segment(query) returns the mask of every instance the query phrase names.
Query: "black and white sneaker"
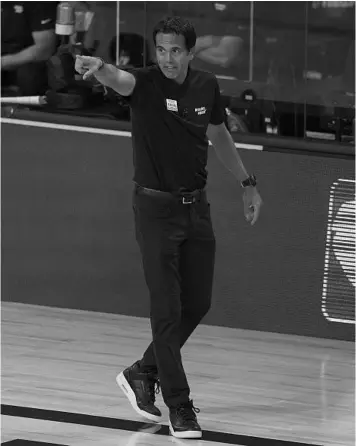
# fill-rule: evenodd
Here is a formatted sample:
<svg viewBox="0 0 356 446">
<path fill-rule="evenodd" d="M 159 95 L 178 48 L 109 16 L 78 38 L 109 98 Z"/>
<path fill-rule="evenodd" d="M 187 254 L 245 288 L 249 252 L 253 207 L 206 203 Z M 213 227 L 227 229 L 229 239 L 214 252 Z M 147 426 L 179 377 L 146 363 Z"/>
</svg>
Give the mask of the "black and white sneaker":
<svg viewBox="0 0 356 446">
<path fill-rule="evenodd" d="M 153 422 L 159 422 L 162 418 L 162 413 L 155 405 L 155 395 L 159 393 L 160 389 L 159 382 L 157 374 L 144 372 L 140 372 L 139 367 L 139 361 L 138 361 L 116 376 L 116 381 L 130 402 L 135 411 L 142 416 Z"/>
<path fill-rule="evenodd" d="M 191 400 L 186 403 L 180 404 L 176 407 L 170 408 L 169 415 L 169 427 L 171 435 L 177 438 L 187 439 L 202 438 L 202 431 L 200 426 L 197 420 L 196 413 L 199 413 L 201 411 L 193 406 L 193 401 Z"/>
</svg>

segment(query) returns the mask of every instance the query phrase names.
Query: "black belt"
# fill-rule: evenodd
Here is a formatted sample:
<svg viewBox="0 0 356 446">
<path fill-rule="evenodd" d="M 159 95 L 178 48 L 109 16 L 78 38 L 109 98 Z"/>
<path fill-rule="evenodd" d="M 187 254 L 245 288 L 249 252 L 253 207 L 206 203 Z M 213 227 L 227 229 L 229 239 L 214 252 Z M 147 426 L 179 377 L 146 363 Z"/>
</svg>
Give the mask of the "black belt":
<svg viewBox="0 0 356 446">
<path fill-rule="evenodd" d="M 150 196 L 159 198 L 159 197 L 163 198 L 176 199 L 183 204 L 192 204 L 200 200 L 201 197 L 206 193 L 206 189 L 197 189 L 193 191 L 181 192 L 167 192 L 154 189 L 147 188 L 136 184 L 136 190 L 140 193 Z"/>
</svg>

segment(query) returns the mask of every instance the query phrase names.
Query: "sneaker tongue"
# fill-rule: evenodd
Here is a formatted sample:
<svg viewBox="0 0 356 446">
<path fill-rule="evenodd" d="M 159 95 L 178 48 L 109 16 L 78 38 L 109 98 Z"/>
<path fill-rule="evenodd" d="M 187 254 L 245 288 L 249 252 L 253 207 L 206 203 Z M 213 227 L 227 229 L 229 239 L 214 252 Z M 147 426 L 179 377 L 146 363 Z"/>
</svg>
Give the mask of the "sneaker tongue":
<svg viewBox="0 0 356 446">
<path fill-rule="evenodd" d="M 183 403 L 179 405 L 177 409 L 181 409 L 186 411 L 194 416 L 194 420 L 196 417 L 195 413 L 199 413 L 200 411 L 200 409 L 194 407 L 193 401 L 188 401 L 190 402 Z"/>
<path fill-rule="evenodd" d="M 192 402 L 190 401 L 188 402 L 182 403 L 178 405 L 178 408 L 183 408 L 188 410 L 192 410 L 193 412 L 194 407 Z"/>
<path fill-rule="evenodd" d="M 191 407 L 181 407 L 177 409 L 177 411 L 184 420 L 189 421 L 194 421 L 196 420 L 196 416 Z"/>
</svg>

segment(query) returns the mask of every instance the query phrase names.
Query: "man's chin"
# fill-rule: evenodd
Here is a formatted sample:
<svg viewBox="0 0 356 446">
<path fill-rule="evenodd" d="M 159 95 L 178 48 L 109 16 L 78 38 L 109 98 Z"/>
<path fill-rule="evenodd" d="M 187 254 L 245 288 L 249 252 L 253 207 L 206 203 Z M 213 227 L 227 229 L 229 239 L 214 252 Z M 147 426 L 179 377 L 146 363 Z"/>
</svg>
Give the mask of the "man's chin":
<svg viewBox="0 0 356 446">
<path fill-rule="evenodd" d="M 166 77 L 170 79 L 174 79 L 178 77 L 178 72 L 175 70 L 172 71 L 168 70 L 162 70 L 161 68 L 161 70 L 165 76 Z"/>
<path fill-rule="evenodd" d="M 175 73 L 168 73 L 170 72 L 166 73 L 168 72 L 164 73 L 166 77 L 170 79 L 174 79 L 177 78 L 177 74 Z"/>
</svg>

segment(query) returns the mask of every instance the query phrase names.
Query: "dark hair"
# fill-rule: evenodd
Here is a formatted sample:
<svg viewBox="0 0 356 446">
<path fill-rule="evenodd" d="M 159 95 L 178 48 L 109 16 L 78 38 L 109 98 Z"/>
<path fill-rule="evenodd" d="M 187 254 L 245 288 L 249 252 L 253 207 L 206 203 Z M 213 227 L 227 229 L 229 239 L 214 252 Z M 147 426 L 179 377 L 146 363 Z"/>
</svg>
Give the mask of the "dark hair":
<svg viewBox="0 0 356 446">
<path fill-rule="evenodd" d="M 153 34 L 153 41 L 156 46 L 156 36 L 158 33 L 171 34 L 182 35 L 185 39 L 185 45 L 187 50 L 189 51 L 195 46 L 196 40 L 196 33 L 194 28 L 192 24 L 187 20 L 177 16 L 173 17 L 168 17 L 163 19 L 154 27 Z"/>
</svg>

